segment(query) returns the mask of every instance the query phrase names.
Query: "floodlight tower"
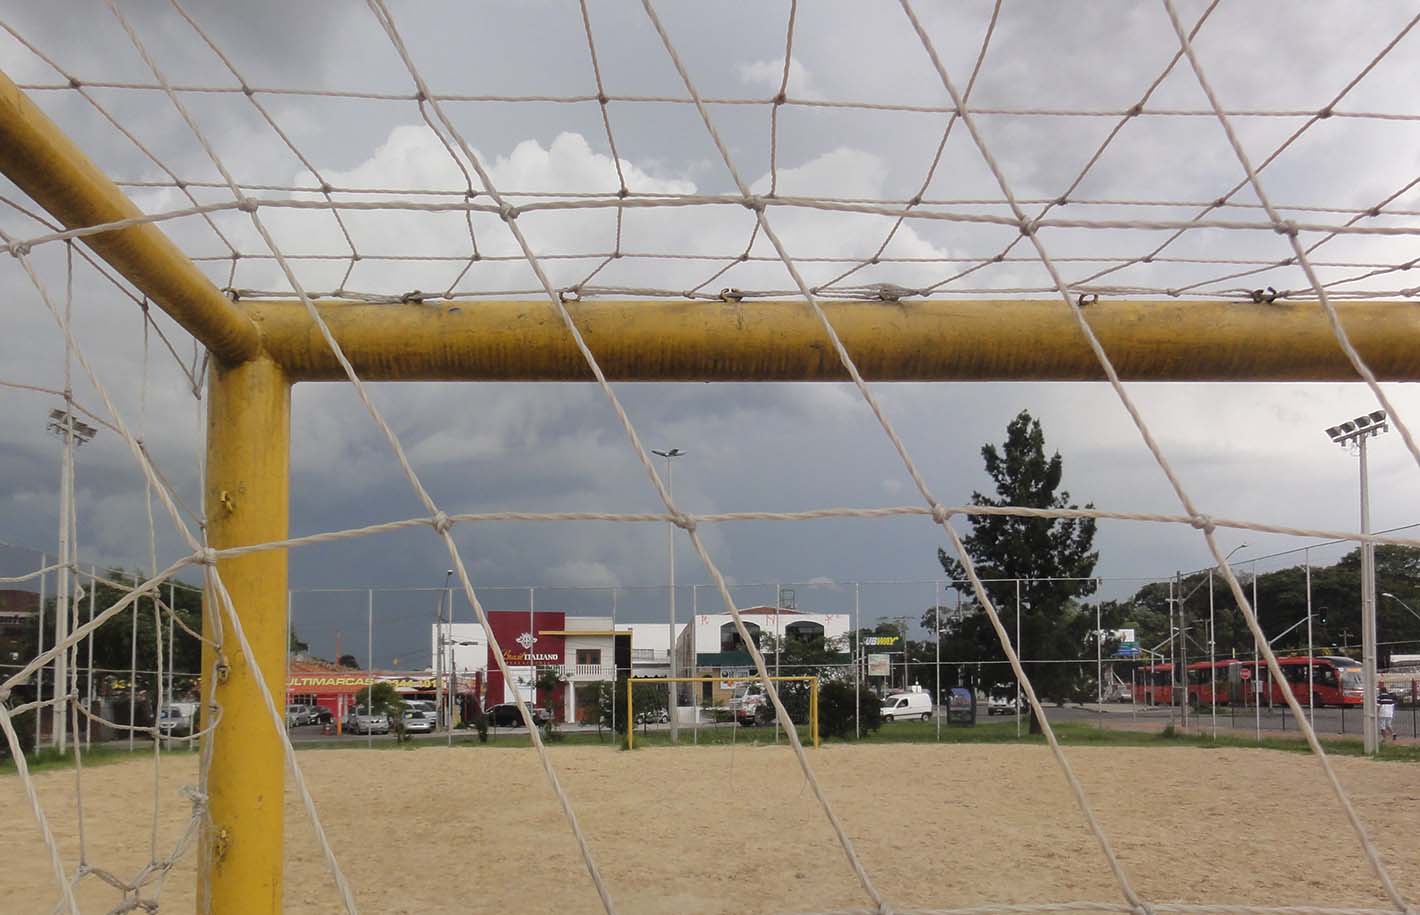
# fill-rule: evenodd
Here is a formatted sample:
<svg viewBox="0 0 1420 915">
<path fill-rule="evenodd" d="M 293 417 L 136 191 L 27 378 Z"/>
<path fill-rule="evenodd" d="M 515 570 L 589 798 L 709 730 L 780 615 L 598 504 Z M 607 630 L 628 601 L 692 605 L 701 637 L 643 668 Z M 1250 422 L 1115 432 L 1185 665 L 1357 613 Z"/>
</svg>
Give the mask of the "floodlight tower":
<svg viewBox="0 0 1420 915">
<path fill-rule="evenodd" d="M 669 629 L 668 654 L 668 673 L 671 678 L 677 677 L 676 640 L 675 545 L 675 525 L 673 521 L 668 528 L 669 584 L 668 625 Z M 667 708 L 669 721 L 669 739 L 672 744 L 678 743 L 678 685 L 673 678 L 668 684 Z M 678 448 L 671 448 L 666 450 L 652 449 L 653 453 L 666 459 L 667 477 L 667 493 L 673 501 L 673 459 L 685 455 L 685 451 Z"/>
<path fill-rule="evenodd" d="M 64 408 L 51 410 L 48 417 L 47 429 L 60 437 L 64 443 L 60 487 L 59 532 L 59 562 L 54 627 L 55 646 L 68 640 L 70 616 L 74 609 L 70 605 L 70 592 L 72 553 L 71 505 L 74 481 L 74 451 L 97 435 L 95 428 L 75 418 L 71 398 L 66 389 L 66 402 Z M 68 694 L 71 686 L 69 664 L 71 654 L 78 655 L 73 648 L 66 648 L 55 656 L 54 699 Z M 66 749 L 67 703 L 53 705 L 50 710 L 54 746 L 62 754 Z M 42 699 L 43 673 L 41 669 L 38 680 L 37 699 Z M 42 708 L 36 712 L 37 744 L 39 723 L 43 714 Z"/>
<path fill-rule="evenodd" d="M 1377 695 L 1376 691 L 1377 661 L 1376 599 L 1373 544 L 1361 542 L 1362 594 L 1361 616 L 1362 621 L 1363 713 L 1363 745 L 1365 754 L 1375 754 L 1378 748 Z M 1354 445 L 1359 456 L 1360 510 L 1361 534 L 1370 534 L 1369 490 L 1368 485 L 1367 439 L 1389 430 L 1386 414 L 1382 411 L 1375 411 L 1324 430 L 1332 442 L 1348 449 Z"/>
</svg>

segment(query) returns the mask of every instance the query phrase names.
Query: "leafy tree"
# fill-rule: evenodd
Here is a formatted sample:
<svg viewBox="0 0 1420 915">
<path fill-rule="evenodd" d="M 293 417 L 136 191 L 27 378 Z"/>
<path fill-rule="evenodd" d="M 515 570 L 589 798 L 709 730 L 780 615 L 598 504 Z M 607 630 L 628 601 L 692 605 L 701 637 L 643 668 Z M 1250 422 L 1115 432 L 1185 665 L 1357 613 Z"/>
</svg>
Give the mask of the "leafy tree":
<svg viewBox="0 0 1420 915">
<path fill-rule="evenodd" d="M 865 736 L 881 727 L 881 700 L 875 692 L 865 688 L 860 690 L 856 696 L 852 681 L 839 679 L 821 682 L 819 697 L 819 731 L 822 738 L 836 737 L 842 739 L 851 739 L 855 732 L 855 704 L 858 711 L 857 722 L 858 732 Z"/>
<path fill-rule="evenodd" d="M 1219 657 L 1250 657 L 1254 649 L 1253 637 L 1222 574 L 1214 570 L 1211 592 L 1206 570 L 1181 577 L 1176 583 L 1155 582 L 1142 587 L 1126 601 L 1101 603 L 1106 626 L 1132 625 L 1143 648 L 1167 643 L 1169 631 L 1169 597 L 1180 596 L 1188 631 L 1187 652 L 1190 659 L 1208 656 L 1210 596 L 1212 604 L 1214 654 Z M 1351 550 L 1331 565 L 1311 565 L 1312 645 L 1316 654 L 1356 654 L 1360 639 L 1361 566 L 1359 548 Z M 1420 549 L 1399 545 L 1378 545 L 1376 551 L 1377 625 L 1381 667 L 1387 666 L 1388 651 L 1412 652 L 1420 641 L 1420 619 L 1405 609 L 1400 600 L 1420 611 Z M 1252 575 L 1246 564 L 1234 569 L 1265 633 L 1277 639 L 1273 649 L 1286 653 L 1306 651 L 1307 569 L 1303 563 Z M 1300 622 L 1304 623 L 1283 636 L 1283 631 Z M 1383 597 L 1393 593 L 1399 600 Z"/>
<path fill-rule="evenodd" d="M 373 715 L 384 715 L 389 718 L 392 730 L 398 742 L 406 739 L 403 724 L 404 701 L 392 683 L 382 681 L 362 688 L 355 695 L 356 707 L 363 706 Z"/>
<path fill-rule="evenodd" d="M 361 669 L 361 665 L 356 657 L 350 654 L 342 654 L 337 661 L 338 665 L 345 668 L 356 669 Z"/>
<path fill-rule="evenodd" d="M 558 714 L 556 699 L 556 691 L 563 681 L 565 675 L 556 667 L 544 667 L 537 669 L 535 677 L 535 696 L 541 697 L 545 703 L 543 707 L 547 713 L 542 725 L 546 735 L 550 740 L 560 739 L 556 726 Z"/>
<path fill-rule="evenodd" d="M 309 644 L 299 638 L 294 627 L 292 627 L 290 633 L 290 639 L 288 649 L 293 654 L 305 653 L 309 652 Z"/>
<path fill-rule="evenodd" d="M 1017 579 L 1020 583 L 1020 632 L 1026 658 L 1025 671 L 1041 697 L 1062 703 L 1080 691 L 1080 669 L 1072 665 L 1047 663 L 1093 654 L 1093 613 L 1084 613 L 1079 600 L 1097 590 L 1092 575 L 1099 556 L 1093 545 L 1096 525 L 1093 519 L 1059 519 L 985 514 L 972 518 L 972 532 L 962 540 L 980 578 L 987 594 L 1010 629 L 1014 629 Z M 1042 426 L 1025 410 L 1008 424 L 1003 445 L 985 444 L 981 451 L 986 471 L 994 483 L 995 496 L 973 492 L 972 505 L 987 507 L 1074 508 L 1069 492 L 1061 490 L 1064 463 L 1058 451 L 1047 457 Z M 944 660 L 998 662 L 1005 657 L 996 633 L 965 580 L 967 576 L 959 560 L 939 548 L 938 561 L 962 593 L 961 613 L 943 623 L 942 652 Z M 1002 686 L 1011 680 L 1008 666 L 991 663 L 985 687 Z M 923 626 L 936 628 L 937 608 L 931 608 L 923 615 Z M 1033 720 L 1030 729 L 1037 731 L 1040 724 Z"/>
</svg>

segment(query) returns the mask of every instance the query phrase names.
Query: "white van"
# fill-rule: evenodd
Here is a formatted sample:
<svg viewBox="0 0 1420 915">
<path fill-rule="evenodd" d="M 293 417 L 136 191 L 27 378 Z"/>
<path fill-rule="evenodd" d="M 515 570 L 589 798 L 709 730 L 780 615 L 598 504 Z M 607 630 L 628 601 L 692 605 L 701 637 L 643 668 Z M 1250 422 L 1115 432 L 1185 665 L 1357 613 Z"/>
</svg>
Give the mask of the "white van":
<svg viewBox="0 0 1420 915">
<path fill-rule="evenodd" d="M 924 721 L 929 720 L 933 712 L 933 702 L 929 693 L 922 691 L 920 687 L 915 687 L 910 691 L 891 694 L 883 701 L 880 712 L 884 721 L 891 721 L 918 718 Z"/>
</svg>

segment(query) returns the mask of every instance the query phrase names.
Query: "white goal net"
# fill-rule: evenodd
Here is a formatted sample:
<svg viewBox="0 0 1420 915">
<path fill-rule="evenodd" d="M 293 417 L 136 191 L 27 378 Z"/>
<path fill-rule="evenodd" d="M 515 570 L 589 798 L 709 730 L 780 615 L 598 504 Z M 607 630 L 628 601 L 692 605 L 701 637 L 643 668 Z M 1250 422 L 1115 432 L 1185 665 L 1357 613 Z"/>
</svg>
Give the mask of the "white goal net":
<svg viewBox="0 0 1420 915">
<path fill-rule="evenodd" d="M 1196 493 L 1159 431 L 1173 420 L 1142 405 L 1133 378 L 1327 378 L 1357 381 L 1420 466 L 1408 402 L 1387 382 L 1416 375 L 1397 339 L 1413 330 L 1420 206 L 1417 13 L 1399 6 L 1257 5 L 1236 0 L 1099 7 L 1094 4 L 674 4 L 662 2 L 243 4 L 107 2 L 82 5 L 11 3 L 0 11 L 0 143 L 16 141 L 34 104 L 138 207 L 74 223 L 51 214 L 19 180 L 0 182 L 5 329 L 0 335 L 0 416 L 17 428 L 0 440 L 0 540 L 45 545 L 0 582 L 18 590 L 46 581 L 38 639 L 0 669 L 0 724 L 17 776 L 0 778 L 8 832 L 27 819 L 52 871 L 52 898 L 25 901 L 24 911 L 159 911 L 167 877 L 184 862 L 205 873 L 222 851 L 208 778 L 223 712 L 214 686 L 253 648 L 217 563 L 273 546 L 212 547 L 204 485 L 209 371 L 225 358 L 188 332 L 216 319 L 195 310 L 177 322 L 133 274 L 109 265 L 100 243 L 123 228 L 155 226 L 197 267 L 188 281 L 255 313 L 271 303 L 298 309 L 319 376 L 354 394 L 311 394 L 294 440 L 344 435 L 330 415 L 361 413 L 374 432 L 350 458 L 349 487 L 372 465 L 397 467 L 407 511 L 334 528 L 296 523 L 283 551 L 325 551 L 414 529 L 497 649 L 478 588 L 498 560 L 457 537 L 471 525 L 675 525 L 737 630 L 780 720 L 792 721 L 736 602 L 723 554 L 735 522 L 932 522 L 933 541 L 961 563 L 1118 892 L 1116 898 L 930 911 L 1415 912 L 1294 696 L 1285 699 L 1375 883 L 1286 908 L 1209 902 L 1206 884 L 1187 902 L 1150 900 L 1124 862 L 1055 734 L 963 541 L 961 524 L 984 509 L 949 498 L 911 422 L 874 380 L 922 377 L 873 346 L 921 303 L 995 301 L 1003 328 L 1023 314 L 1052 314 L 1047 331 L 966 348 L 946 377 L 1095 379 L 1108 386 L 1163 493 L 1156 509 L 1003 507 L 998 513 L 1193 529 L 1242 612 L 1273 678 L 1284 677 L 1219 534 L 1243 532 L 1420 546 L 1417 538 L 1243 517 Z M 660 361 L 662 378 L 700 379 L 717 357 L 659 352 L 654 330 L 685 327 L 717 307 L 748 322 L 791 313 L 816 335 L 815 378 L 842 380 L 881 447 L 870 475 L 895 479 L 821 504 L 694 514 L 678 501 L 617 379 L 631 374 L 614 329 L 584 325 L 582 307 L 628 301 L 622 319 L 667 299 L 686 307 L 626 345 Z M 608 409 L 603 433 L 634 467 L 642 495 L 633 508 L 516 487 L 485 501 L 430 483 L 429 465 L 487 445 L 476 432 L 408 441 L 412 408 L 367 382 L 400 377 L 402 352 L 379 353 L 382 318 L 356 330 L 362 307 L 399 306 L 399 321 L 476 314 L 513 302 L 537 303 L 595 394 L 574 409 Z M 84 807 L 96 786 L 84 759 L 94 727 L 152 739 L 154 800 L 140 863 L 107 859 Z M 840 816 L 795 728 L 783 734 L 861 892 L 855 911 L 905 912 L 859 851 L 874 840 Z M 264 726 L 280 732 L 290 784 L 313 826 L 337 907 L 356 912 L 359 902 L 287 735 L 285 699 L 263 688 Z M 535 727 L 529 737 L 603 909 L 616 911 L 618 894 Z M 65 754 L 78 835 L 63 838 L 26 762 L 30 734 Z M 132 651 L 151 643 L 160 664 L 141 675 L 98 677 L 90 638 L 106 626 L 132 626 Z M 1200 366 L 1172 365 L 1168 347 L 1195 307 L 1237 345 Z M 1279 325 L 1314 317 L 1326 335 L 1316 371 L 1278 339 L 1252 346 L 1275 312 Z M 192 676 L 204 710 L 185 729 L 134 713 L 136 703 L 171 710 L 174 676 Z M 177 796 L 163 774 L 166 757 L 199 749 L 198 777 Z M 1068 337 L 1083 363 L 1032 365 L 1031 349 L 1058 355 Z M 872 309 L 852 339 L 835 318 L 851 302 Z M 209 597 L 202 613 L 184 611 L 178 590 L 201 586 Z M 142 569 L 139 581 L 113 580 L 103 569 L 127 559 Z M 426 377 L 460 377 L 452 355 Z M 1121 324 L 1107 308 L 1145 299 Z M 289 333 L 270 311 L 262 334 Z"/>
</svg>

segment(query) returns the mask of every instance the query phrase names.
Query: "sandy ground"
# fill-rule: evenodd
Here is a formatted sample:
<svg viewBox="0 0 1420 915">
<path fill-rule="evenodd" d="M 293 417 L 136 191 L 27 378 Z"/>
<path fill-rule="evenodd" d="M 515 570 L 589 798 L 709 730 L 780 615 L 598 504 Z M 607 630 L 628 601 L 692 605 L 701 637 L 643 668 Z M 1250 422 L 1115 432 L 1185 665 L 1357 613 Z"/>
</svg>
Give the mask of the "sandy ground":
<svg viewBox="0 0 1420 915">
<path fill-rule="evenodd" d="M 867 904 L 791 754 L 784 747 L 734 748 L 646 749 L 628 753 L 596 748 L 555 748 L 554 759 L 620 911 L 726 913 L 823 910 Z M 329 836 L 364 912 L 594 912 L 599 905 L 567 827 L 531 750 L 421 748 L 416 751 L 322 750 L 299 754 Z M 901 906 L 1119 899 L 1114 882 L 1046 748 L 1030 746 L 882 745 L 827 747 L 810 755 L 876 886 Z M 1302 755 L 1262 750 L 1175 748 L 1075 748 L 1068 751 L 1133 882 L 1144 897 L 1156 902 L 1380 904 L 1384 898 L 1314 760 Z M 1420 768 L 1348 758 L 1335 763 L 1400 886 L 1412 902 L 1420 897 Z M 86 840 L 93 863 L 132 872 L 147 860 L 155 789 L 152 764 L 135 760 L 85 771 Z M 58 892 L 17 778 L 0 776 L 0 912 L 51 912 Z M 295 914 L 338 911 L 338 898 L 299 805 L 288 795 L 286 910 Z M 187 822 L 188 803 L 178 791 L 195 778 L 194 758 L 165 755 L 160 781 L 159 848 L 169 848 Z M 78 852 L 72 771 L 37 775 L 39 793 L 71 867 Z M 162 890 L 162 912 L 193 911 L 193 857 L 190 853 Z M 108 911 L 121 897 L 91 877 L 79 893 L 83 911 Z"/>
</svg>

